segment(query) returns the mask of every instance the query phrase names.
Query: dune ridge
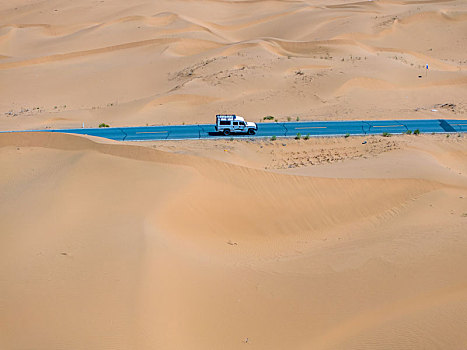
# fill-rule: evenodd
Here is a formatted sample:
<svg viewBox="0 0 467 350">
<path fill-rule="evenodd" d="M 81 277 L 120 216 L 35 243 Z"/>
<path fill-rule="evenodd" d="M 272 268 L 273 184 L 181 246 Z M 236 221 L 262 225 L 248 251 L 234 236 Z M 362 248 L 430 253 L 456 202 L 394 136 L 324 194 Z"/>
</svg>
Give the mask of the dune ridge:
<svg viewBox="0 0 467 350">
<path fill-rule="evenodd" d="M 434 190 L 441 185 L 430 181 L 409 179 L 373 180 L 343 179 L 337 180 L 287 176 L 269 173 L 212 160 L 202 159 L 193 156 L 169 154 L 156 150 L 137 146 L 119 145 L 111 143 L 103 144 L 72 135 L 32 133 L 12 133 L 2 135 L 0 147 L 15 145 L 19 147 L 43 147 L 71 151 L 96 151 L 104 154 L 144 161 L 151 161 L 192 167 L 202 175 L 201 183 L 193 185 L 194 189 L 185 191 L 196 191 L 190 196 L 196 201 L 187 200 L 186 195 L 182 194 L 180 199 L 175 195 L 170 200 L 170 211 L 179 211 L 188 212 L 195 208 L 200 213 L 194 216 L 196 224 L 186 219 L 178 223 L 188 227 L 177 229 L 178 232 L 186 232 L 189 227 L 203 227 L 203 222 L 220 210 L 216 203 L 220 192 L 222 197 L 233 199 L 241 194 L 237 201 L 245 203 L 239 207 L 239 214 L 243 219 L 242 227 L 231 225 L 218 229 L 217 234 L 222 238 L 224 230 L 231 233 L 244 231 L 249 224 L 258 220 L 258 210 L 263 211 L 264 218 L 273 218 L 285 213 L 281 205 L 276 209 L 268 203 L 280 201 L 280 196 L 287 195 L 295 198 L 293 204 L 285 211 L 290 218 L 285 221 L 282 217 L 280 226 L 275 220 L 268 224 L 264 223 L 255 236 L 261 232 L 269 232 L 268 236 L 279 229 L 278 236 L 291 230 L 287 226 L 293 222 L 298 232 L 309 229 L 317 231 L 326 227 L 375 216 L 400 205 L 406 201 L 423 193 Z M 355 212 L 350 210 L 353 198 L 364 194 L 367 202 Z M 256 203 L 253 198 L 263 198 L 265 202 L 264 208 Z M 164 217 L 173 217 L 163 211 L 159 220 L 165 222 Z M 211 184 L 202 185 L 207 179 L 221 186 Z M 319 198 L 319 200 L 310 202 L 310 198 Z M 225 181 L 231 183 L 230 187 L 226 186 Z M 380 197 L 389 199 L 380 202 Z M 247 203 L 255 203 L 252 208 Z M 390 189 L 389 193 L 384 192 L 386 188 Z M 340 196 L 339 202 L 334 200 Z M 386 182 L 392 185 L 385 186 Z"/>
<path fill-rule="evenodd" d="M 125 50 L 152 45 L 156 46 L 167 45 L 170 49 L 169 51 L 182 56 L 189 56 L 196 55 L 203 51 L 221 48 L 224 55 L 247 48 L 254 48 L 256 47 L 265 48 L 270 52 L 274 54 L 283 56 L 312 57 L 317 54 L 329 54 L 334 50 L 340 46 L 355 46 L 372 53 L 383 52 L 396 53 L 409 55 L 428 63 L 436 69 L 447 71 L 462 71 L 467 69 L 467 67 L 460 67 L 457 65 L 446 63 L 436 59 L 416 52 L 387 47 L 373 47 L 351 39 L 336 39 L 313 41 L 289 41 L 276 38 L 260 38 L 253 41 L 248 41 L 236 43 L 220 43 L 215 41 L 196 39 L 165 38 L 167 39 L 152 39 L 87 50 L 34 58 L 22 61 L 0 63 L 0 69 L 4 69 L 19 68 L 28 66 L 72 59 L 93 55 L 104 54 L 110 53 L 114 51 Z M 223 49 L 227 46 L 229 49 Z"/>
</svg>

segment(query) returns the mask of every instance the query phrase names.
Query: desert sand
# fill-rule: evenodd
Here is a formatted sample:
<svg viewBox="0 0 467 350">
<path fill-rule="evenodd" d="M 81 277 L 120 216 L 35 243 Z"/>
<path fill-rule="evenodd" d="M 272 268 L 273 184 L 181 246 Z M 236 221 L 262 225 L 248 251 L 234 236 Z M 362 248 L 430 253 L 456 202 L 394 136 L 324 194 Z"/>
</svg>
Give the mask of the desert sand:
<svg viewBox="0 0 467 350">
<path fill-rule="evenodd" d="M 194 123 L 212 123 L 215 113 L 235 113 L 255 122 L 270 114 L 283 122 L 288 118 L 306 120 L 467 118 L 467 3 L 461 0 L 416 1 L 384 0 L 355 2 L 342 0 L 309 1 L 186 1 L 170 0 L 144 1 L 102 0 L 60 1 L 14 0 L 0 3 L 0 130 L 13 130 L 82 127 L 95 127 L 104 122 L 112 126 L 125 126 Z"/>
<path fill-rule="evenodd" d="M 467 343 L 467 138 L 465 134 L 380 136 L 301 139 L 234 139 L 120 143 L 96 138 L 54 133 L 0 133 L 0 348 L 5 350 L 46 349 L 88 350 L 217 349 L 454 349 L 465 350 Z M 270 114 L 281 121 L 304 120 L 451 118 L 467 119 L 467 3 L 461 0 L 415 1 L 385 0 L 356 2 L 344 1 L 232 1 L 15 0 L 0 2 L 0 131 L 95 126 L 103 122 L 115 126 L 196 123 L 212 123 L 215 113 L 238 113 L 255 122 Z"/>
<path fill-rule="evenodd" d="M 284 140 L 177 142 L 134 144 L 103 143 L 77 136 L 41 133 L 0 134 L 0 234 L 0 291 L 0 342 L 3 349 L 236 349 L 244 347 L 263 349 L 460 349 L 466 344 L 467 306 L 467 139 L 462 136 L 426 136 L 371 137 L 364 146 L 359 138 Z M 289 159 L 307 153 L 314 164 Z"/>
</svg>

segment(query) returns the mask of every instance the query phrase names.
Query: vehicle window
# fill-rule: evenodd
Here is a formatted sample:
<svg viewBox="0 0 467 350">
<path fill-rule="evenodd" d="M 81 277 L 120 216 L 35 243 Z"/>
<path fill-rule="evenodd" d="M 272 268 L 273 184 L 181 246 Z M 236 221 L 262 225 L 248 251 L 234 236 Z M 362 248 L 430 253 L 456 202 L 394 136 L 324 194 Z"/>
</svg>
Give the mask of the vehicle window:
<svg viewBox="0 0 467 350">
<path fill-rule="evenodd" d="M 234 127 L 235 126 L 240 124 L 237 122 L 233 122 Z"/>
<path fill-rule="evenodd" d="M 230 125 L 230 121 L 222 120 L 221 120 L 219 124 L 222 125 Z"/>
</svg>

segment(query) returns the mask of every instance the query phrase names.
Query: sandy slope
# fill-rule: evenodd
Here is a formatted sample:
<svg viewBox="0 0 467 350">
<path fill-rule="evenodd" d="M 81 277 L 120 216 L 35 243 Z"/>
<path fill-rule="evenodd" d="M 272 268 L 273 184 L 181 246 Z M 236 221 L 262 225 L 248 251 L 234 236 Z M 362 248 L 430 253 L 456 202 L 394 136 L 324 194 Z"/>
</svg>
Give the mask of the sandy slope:
<svg viewBox="0 0 467 350">
<path fill-rule="evenodd" d="M 362 144 L 360 139 L 317 139 L 283 144 L 231 142 L 228 151 L 223 141 L 190 147 L 190 142 L 155 145 L 171 152 L 135 145 L 103 144 L 68 134 L 0 134 L 0 248 L 0 345 L 6 349 L 207 349 L 235 349 L 246 347 L 261 349 L 460 349 L 466 344 L 467 304 L 466 256 L 467 192 L 465 137 L 392 137 L 393 150 L 382 152 L 377 143 L 366 143 L 373 151 L 325 165 L 306 165 L 283 169 L 266 166 L 269 152 L 277 147 L 295 152 L 331 148 L 338 151 Z M 382 165 L 395 154 L 400 161 L 414 161 L 418 170 L 411 173 L 402 165 L 387 176 Z M 373 174 L 367 179 L 351 170 L 353 161 Z M 321 177 L 295 176 L 294 171 L 304 174 L 322 171 Z M 253 167 L 240 166 L 242 154 Z M 291 156 L 276 149 L 276 158 Z"/>
<path fill-rule="evenodd" d="M 175 0 L 147 1 L 74 1 L 68 0 L 38 1 L 13 0 L 0 3 L 0 129 L 46 128 L 96 126 L 103 121 L 113 126 L 210 122 L 216 113 L 238 113 L 255 122 L 270 114 L 284 121 L 288 117 L 305 119 L 466 118 L 467 81 L 465 49 L 467 45 L 467 5 L 463 0 L 415 1 L 393 1 L 381 0 L 356 2 L 340 0 L 322 1 L 189 1 Z M 427 63 L 430 68 L 427 75 L 424 68 Z M 453 105 L 441 109 L 442 104 Z"/>
</svg>

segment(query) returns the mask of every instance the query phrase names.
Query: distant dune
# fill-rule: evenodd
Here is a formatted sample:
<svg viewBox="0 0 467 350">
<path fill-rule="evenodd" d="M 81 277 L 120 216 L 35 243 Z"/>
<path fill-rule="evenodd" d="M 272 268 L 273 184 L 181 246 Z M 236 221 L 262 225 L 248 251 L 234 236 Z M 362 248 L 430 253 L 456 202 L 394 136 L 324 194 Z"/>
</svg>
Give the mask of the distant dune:
<svg viewBox="0 0 467 350">
<path fill-rule="evenodd" d="M 95 126 L 103 122 L 116 126 L 211 122 L 216 113 L 237 113 L 255 121 L 272 114 L 280 120 L 299 117 L 303 120 L 371 119 L 466 118 L 467 64 L 464 49 L 467 45 L 467 7 L 464 1 L 309 1 L 159 1 L 155 2 L 93 1 L 30 2 L 17 0 L 0 4 L 0 129 L 7 130 Z M 435 104 L 455 104 L 454 110 L 432 112 Z"/>
</svg>

